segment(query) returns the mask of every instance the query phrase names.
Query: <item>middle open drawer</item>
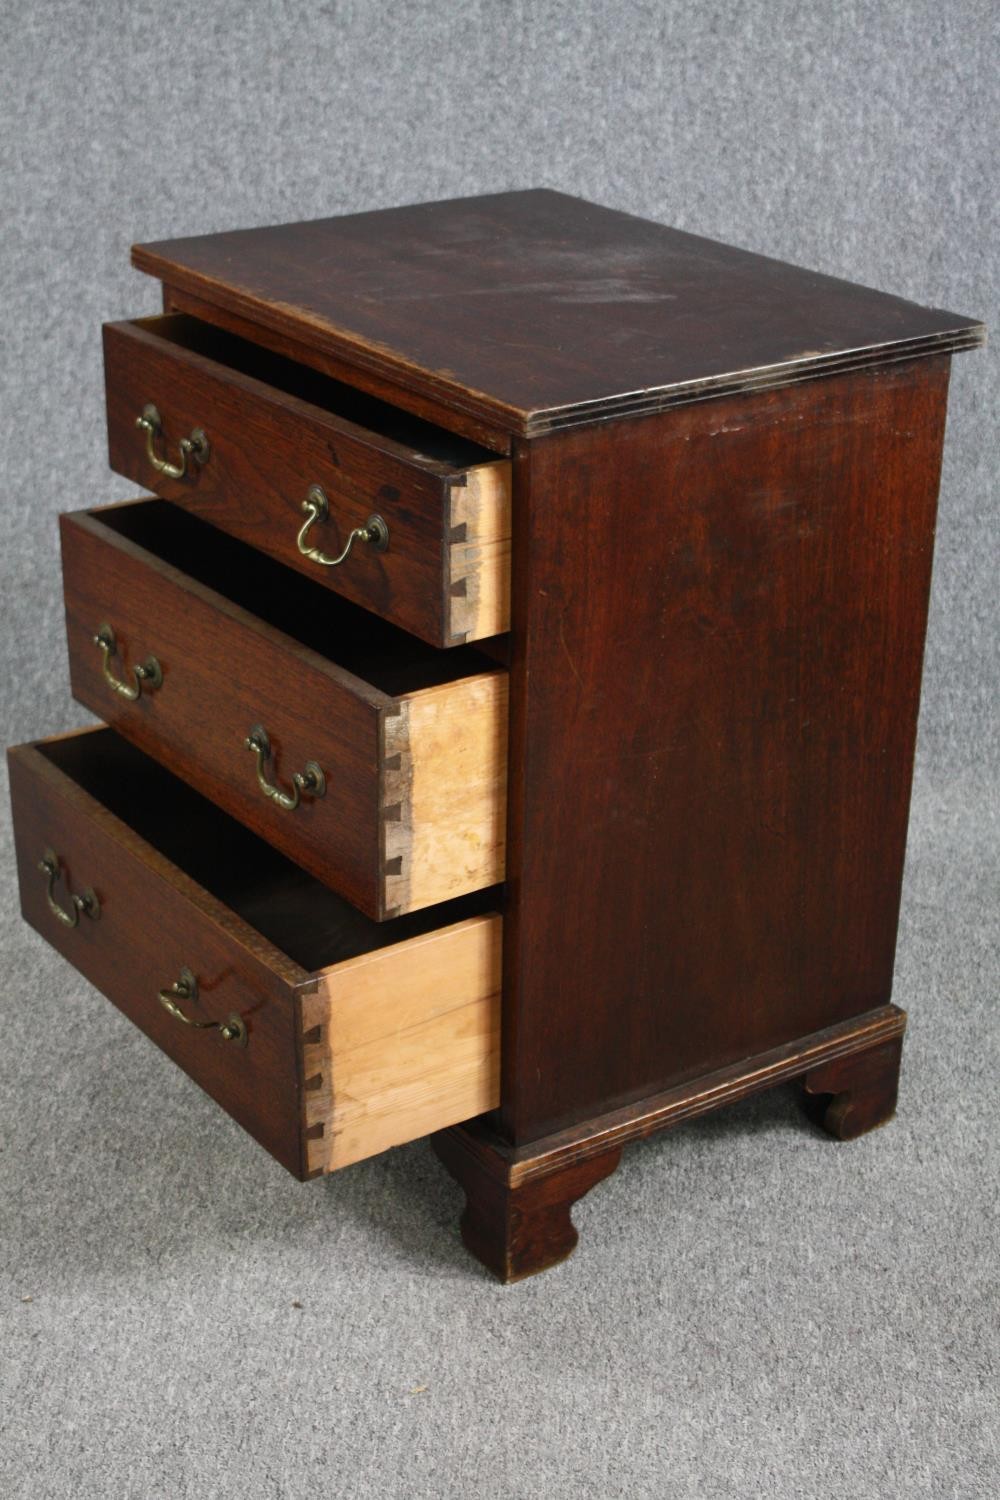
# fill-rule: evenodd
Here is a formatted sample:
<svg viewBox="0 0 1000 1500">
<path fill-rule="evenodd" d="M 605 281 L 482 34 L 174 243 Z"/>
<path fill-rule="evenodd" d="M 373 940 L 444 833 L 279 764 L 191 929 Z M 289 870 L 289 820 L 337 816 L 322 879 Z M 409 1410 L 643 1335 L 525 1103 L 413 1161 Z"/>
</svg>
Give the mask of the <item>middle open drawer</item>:
<svg viewBox="0 0 1000 1500">
<path fill-rule="evenodd" d="M 504 875 L 507 708 L 507 672 L 472 647 L 438 651 L 164 501 L 144 500 L 60 517 L 71 683 L 75 697 L 117 730 L 376 920 L 381 920 L 498 883 Z"/>
</svg>

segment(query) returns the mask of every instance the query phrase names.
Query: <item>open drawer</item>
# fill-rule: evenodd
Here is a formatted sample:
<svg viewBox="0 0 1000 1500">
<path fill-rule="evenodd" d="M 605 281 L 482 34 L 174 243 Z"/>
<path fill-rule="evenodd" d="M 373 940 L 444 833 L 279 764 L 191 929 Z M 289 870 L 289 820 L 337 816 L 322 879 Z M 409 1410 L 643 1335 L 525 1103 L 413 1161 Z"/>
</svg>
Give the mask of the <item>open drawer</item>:
<svg viewBox="0 0 1000 1500">
<path fill-rule="evenodd" d="M 509 628 L 510 526 L 510 460 L 246 340 L 181 313 L 104 325 L 104 348 L 110 464 L 115 470 L 435 645 L 447 646 L 504 632 Z"/>
<path fill-rule="evenodd" d="M 491 910 L 495 895 L 487 891 L 387 925 L 374 923 L 111 731 L 100 727 L 8 751 L 22 909 L 26 919 L 290 1171 L 301 1179 L 329 1171 L 496 1107 L 499 1097 L 500 917 Z"/>
<path fill-rule="evenodd" d="M 507 672 L 472 647 L 438 651 L 164 501 L 148 500 L 60 517 L 71 684 L 75 696 L 102 719 L 378 921 L 406 913 L 503 880 L 506 809 Z"/>
</svg>

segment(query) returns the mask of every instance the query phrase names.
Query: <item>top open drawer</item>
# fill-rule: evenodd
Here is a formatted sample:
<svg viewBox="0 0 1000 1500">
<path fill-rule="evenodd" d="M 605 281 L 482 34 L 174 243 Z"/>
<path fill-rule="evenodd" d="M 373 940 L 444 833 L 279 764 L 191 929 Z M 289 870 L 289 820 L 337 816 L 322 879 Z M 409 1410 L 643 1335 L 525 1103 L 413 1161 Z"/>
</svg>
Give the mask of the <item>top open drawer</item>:
<svg viewBox="0 0 1000 1500">
<path fill-rule="evenodd" d="M 110 464 L 115 470 L 435 645 L 446 646 L 497 635 L 509 627 L 510 463 L 487 450 L 283 357 L 186 315 L 166 315 L 104 326 L 104 342 Z"/>
</svg>

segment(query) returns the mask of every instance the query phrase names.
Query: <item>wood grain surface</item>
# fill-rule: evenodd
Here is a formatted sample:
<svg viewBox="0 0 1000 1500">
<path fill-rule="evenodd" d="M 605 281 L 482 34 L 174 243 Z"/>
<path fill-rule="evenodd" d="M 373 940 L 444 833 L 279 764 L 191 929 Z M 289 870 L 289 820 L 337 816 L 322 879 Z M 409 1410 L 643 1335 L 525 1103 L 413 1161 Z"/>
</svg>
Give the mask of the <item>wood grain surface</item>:
<svg viewBox="0 0 1000 1500">
<path fill-rule="evenodd" d="M 885 1004 L 891 992 L 948 375 L 948 359 L 928 359 L 536 440 L 515 455 L 513 656 L 511 670 L 511 780 L 505 932 L 504 1129 L 518 1144 Z"/>
<path fill-rule="evenodd" d="M 302 998 L 308 1167 L 310 1173 L 328 1172 L 401 1143 L 494 1109 L 499 1103 L 501 917 L 478 917 L 340 964 L 321 975 L 314 991 Z"/>
<path fill-rule="evenodd" d="M 382 716 L 384 908 L 387 915 L 417 909 L 503 880 L 505 867 L 507 776 L 508 685 L 506 673 L 493 671 L 399 697 L 396 712 Z"/>
<path fill-rule="evenodd" d="M 167 316 L 104 326 L 105 372 L 110 463 L 116 471 L 435 645 L 449 645 L 506 630 L 509 595 L 509 463 L 477 446 L 254 345 L 186 317 Z M 336 556 L 351 532 L 377 513 L 388 526 L 389 544 L 383 552 L 359 541 L 340 567 L 322 567 L 302 554 L 295 543 L 306 517 L 301 507 L 312 485 L 320 485 L 329 501 L 329 519 L 313 525 L 305 545 Z M 179 440 L 199 428 L 209 436 L 209 457 L 176 480 L 159 473 L 148 461 L 145 436 L 135 421 L 149 401 L 157 406 L 164 427 L 156 451 L 176 463 Z"/>
<path fill-rule="evenodd" d="M 375 924 L 108 729 L 100 727 L 9 751 L 16 850 L 24 918 L 297 1177 L 313 1176 L 495 1107 L 499 1099 L 500 918 L 488 893 L 385 924 Z M 173 984 L 184 967 L 196 975 L 198 995 L 181 1006 L 191 1020 L 227 1020 L 234 1011 L 249 1028 L 246 1048 L 222 1040 L 217 1030 L 186 1027 L 164 1010 L 157 993 Z M 59 856 L 55 899 L 69 911 L 72 893 L 95 891 L 98 913 L 69 928 L 50 908 L 40 860 L 49 847 Z"/>
<path fill-rule="evenodd" d="M 626 1145 L 785 1082 L 801 1079 L 809 1096 L 817 1095 L 819 1122 L 831 1133 L 847 1140 L 883 1122 L 894 1110 L 906 1015 L 890 1004 L 686 1082 L 618 1110 L 595 1114 L 578 1125 L 516 1147 L 497 1132 L 495 1119 L 486 1116 L 434 1136 L 434 1149 L 467 1194 L 461 1225 L 463 1239 L 470 1251 L 502 1281 L 516 1280 L 547 1269 L 573 1252 L 579 1238 L 570 1213 L 573 1204 L 617 1168 Z"/>
<path fill-rule="evenodd" d="M 26 920 L 294 1175 L 303 1175 L 298 1068 L 299 1032 L 295 989 L 308 975 L 237 918 L 233 911 L 180 871 L 60 769 L 61 760 L 72 765 L 74 751 L 98 750 L 91 733 L 78 745 L 56 742 L 48 751 L 24 745 L 8 752 L 15 839 L 23 914 Z M 171 987 L 185 965 L 197 976 L 200 1003 L 187 1005 L 188 1014 L 203 1020 L 224 1019 L 236 1011 L 249 1030 L 246 1048 L 221 1041 L 217 1031 L 191 1029 L 174 1020 L 158 1001 L 158 990 Z M 36 867 L 47 846 L 60 858 L 59 902 L 68 906 L 68 889 L 94 888 L 101 904 L 99 921 L 82 917 L 76 929 L 65 926 L 48 908 L 45 878 Z M 106 739 L 101 748 L 115 752 Z"/>
<path fill-rule="evenodd" d="M 161 501 L 149 501 L 61 518 L 70 675 L 74 695 L 114 728 L 377 920 L 493 884 L 503 876 L 503 795 L 506 771 L 506 683 L 504 671 L 470 651 L 436 652 L 280 568 Z M 267 731 L 272 753 L 265 768 L 269 781 L 287 792 L 310 760 L 321 766 L 327 784 L 322 797 L 305 793 L 292 811 L 263 794 L 246 738 L 258 723 Z M 108 686 L 94 634 L 105 621 L 114 627 L 118 649 L 112 672 L 127 679 L 131 668 L 152 653 L 161 666 L 163 684 L 130 701 Z M 386 739 L 413 715 L 413 738 L 387 754 Z M 450 739 L 434 730 L 440 721 L 450 725 Z M 422 793 L 428 784 L 441 793 L 432 799 Z"/>
<path fill-rule="evenodd" d="M 377 389 L 403 407 L 417 403 L 443 424 L 478 422 L 514 435 L 528 435 L 748 388 L 757 388 L 982 342 L 983 329 L 976 320 L 913 303 L 548 190 L 532 190 L 437 202 L 307 222 L 210 234 L 133 246 L 133 265 L 169 284 L 174 294 L 199 299 L 203 317 L 242 320 L 261 339 L 292 339 L 304 360 L 337 359 L 356 385 Z"/>
</svg>

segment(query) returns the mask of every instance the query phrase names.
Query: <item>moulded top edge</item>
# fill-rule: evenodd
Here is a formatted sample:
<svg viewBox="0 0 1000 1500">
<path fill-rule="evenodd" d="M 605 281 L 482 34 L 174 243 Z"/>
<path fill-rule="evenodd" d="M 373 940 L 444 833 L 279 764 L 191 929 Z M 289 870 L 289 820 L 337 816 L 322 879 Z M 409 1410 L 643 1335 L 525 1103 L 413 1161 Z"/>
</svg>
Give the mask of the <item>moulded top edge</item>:
<svg viewBox="0 0 1000 1500">
<path fill-rule="evenodd" d="M 547 190 L 530 190 L 201 236 L 133 247 L 134 265 L 193 297 L 380 379 L 445 413 L 458 413 L 510 434 L 528 435 L 767 384 L 781 384 L 878 362 L 966 348 L 984 340 L 979 320 L 933 308 Z"/>
</svg>

